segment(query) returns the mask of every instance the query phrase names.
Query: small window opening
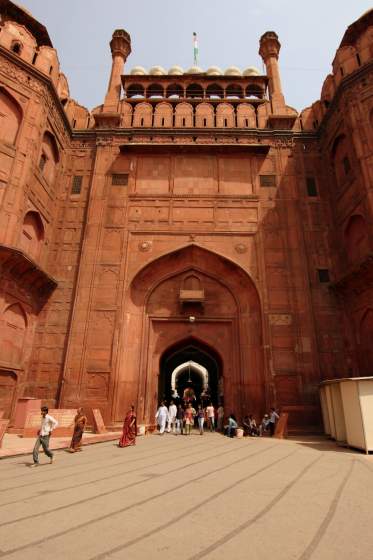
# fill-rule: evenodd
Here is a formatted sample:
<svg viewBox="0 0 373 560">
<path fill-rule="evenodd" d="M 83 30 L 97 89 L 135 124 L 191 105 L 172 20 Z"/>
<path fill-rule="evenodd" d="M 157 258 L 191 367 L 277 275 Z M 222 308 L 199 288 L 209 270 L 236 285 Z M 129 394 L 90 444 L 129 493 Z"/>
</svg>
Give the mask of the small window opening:
<svg viewBox="0 0 373 560">
<path fill-rule="evenodd" d="M 344 70 L 342 66 L 341 65 L 340 70 L 341 76 L 344 76 Z"/>
<path fill-rule="evenodd" d="M 345 156 L 342 161 L 344 171 L 345 175 L 348 175 L 350 173 L 351 169 L 351 167 L 349 159 L 347 156 Z"/>
<path fill-rule="evenodd" d="M 81 192 L 83 176 L 73 176 L 71 192 L 71 194 L 80 194 Z"/>
<path fill-rule="evenodd" d="M 205 117 L 203 120 L 203 126 L 206 127 L 207 125 L 207 120 Z"/>
<path fill-rule="evenodd" d="M 39 54 L 35 52 L 33 56 L 32 64 L 35 65 L 38 55 Z"/>
<path fill-rule="evenodd" d="M 249 122 L 247 118 L 245 120 L 245 126 L 248 127 L 249 126 Z"/>
<path fill-rule="evenodd" d="M 127 186 L 128 184 L 128 173 L 122 173 L 118 174 L 113 174 L 112 177 L 112 185 L 123 186 Z"/>
<path fill-rule="evenodd" d="M 224 119 L 224 127 L 227 127 L 228 125 L 228 121 L 225 117 Z"/>
<path fill-rule="evenodd" d="M 77 123 L 76 119 L 73 119 L 73 124 L 72 125 L 74 129 L 76 126 L 76 121 Z"/>
<path fill-rule="evenodd" d="M 21 53 L 22 47 L 21 43 L 17 42 L 16 42 L 12 44 L 11 48 L 12 52 L 18 55 L 22 54 Z"/>
<path fill-rule="evenodd" d="M 163 117 L 161 120 L 161 126 L 164 126 L 165 122 L 165 120 Z"/>
<path fill-rule="evenodd" d="M 318 269 L 317 272 L 318 272 L 319 282 L 322 283 L 329 283 L 330 281 L 329 270 L 327 269 Z"/>
<path fill-rule="evenodd" d="M 359 53 L 356 53 L 356 58 L 358 66 L 361 66 L 361 61 Z"/>
<path fill-rule="evenodd" d="M 329 108 L 330 104 L 330 101 L 328 100 L 324 100 L 324 104 L 326 108 Z"/>
<path fill-rule="evenodd" d="M 185 126 L 186 124 L 186 119 L 184 118 L 182 118 L 182 126 Z"/>
<path fill-rule="evenodd" d="M 140 122 L 140 126 L 144 126 L 144 118 L 141 118 Z"/>
<path fill-rule="evenodd" d="M 52 75 L 53 70 L 53 66 L 50 66 L 49 71 L 49 75 Z"/>
<path fill-rule="evenodd" d="M 318 193 L 315 178 L 313 177 L 307 177 L 306 179 L 307 191 L 307 195 L 310 197 L 317 197 L 318 195 Z"/>
<path fill-rule="evenodd" d="M 263 187 L 276 187 L 276 176 L 274 175 L 260 175 L 260 186 Z"/>
<path fill-rule="evenodd" d="M 48 159 L 45 153 L 43 152 L 41 155 L 39 163 L 39 168 L 42 173 L 44 169 Z"/>
</svg>

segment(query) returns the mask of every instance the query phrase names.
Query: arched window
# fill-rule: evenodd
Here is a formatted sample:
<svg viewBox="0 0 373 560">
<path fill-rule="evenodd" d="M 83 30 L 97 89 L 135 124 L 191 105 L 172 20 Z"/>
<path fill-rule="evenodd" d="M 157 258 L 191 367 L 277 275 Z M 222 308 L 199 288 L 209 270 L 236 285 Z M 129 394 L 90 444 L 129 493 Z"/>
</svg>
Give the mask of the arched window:
<svg viewBox="0 0 373 560">
<path fill-rule="evenodd" d="M 226 97 L 229 98 L 243 98 L 243 91 L 242 87 L 238 84 L 231 84 L 227 86 L 226 91 Z"/>
<path fill-rule="evenodd" d="M 350 262 L 360 261 L 369 250 L 368 244 L 367 225 L 363 216 L 359 215 L 354 215 L 350 217 L 344 232 L 344 233 L 347 256 Z"/>
<path fill-rule="evenodd" d="M 167 86 L 166 95 L 169 99 L 170 97 L 177 98 L 182 98 L 184 94 L 183 89 L 179 84 L 169 84 L 171 85 Z"/>
<path fill-rule="evenodd" d="M 39 258 L 44 236 L 44 226 L 39 214 L 34 211 L 30 211 L 25 216 L 22 227 L 20 246 L 25 253 L 35 260 Z"/>
<path fill-rule="evenodd" d="M 144 98 L 145 96 L 144 87 L 140 84 L 132 84 L 126 88 L 126 97 L 129 98 Z"/>
<path fill-rule="evenodd" d="M 135 106 L 133 121 L 133 127 L 152 127 L 153 110 L 152 106 L 148 103 L 140 103 Z"/>
<path fill-rule="evenodd" d="M 264 97 L 264 93 L 263 89 L 259 86 L 255 84 L 249 84 L 246 88 L 245 97 L 248 98 L 252 97 L 261 99 Z"/>
<path fill-rule="evenodd" d="M 58 163 L 59 159 L 59 154 L 57 145 L 56 141 L 54 137 L 50 132 L 46 131 L 43 138 L 42 147 L 39 160 L 39 168 L 44 177 L 49 184 L 53 185 L 56 173 L 56 167 Z"/>
<path fill-rule="evenodd" d="M 162 102 L 156 105 L 154 113 L 154 127 L 173 127 L 173 109 L 171 104 Z"/>
<path fill-rule="evenodd" d="M 189 98 L 203 98 L 203 89 L 201 85 L 193 83 L 195 84 L 190 84 L 186 89 L 186 96 Z"/>
<path fill-rule="evenodd" d="M 16 54 L 19 55 L 21 54 L 23 46 L 22 45 L 19 41 L 13 41 L 11 45 L 11 51 Z"/>
<path fill-rule="evenodd" d="M 151 84 L 147 89 L 146 93 L 146 97 L 149 98 L 163 98 L 164 96 L 164 89 L 162 85 L 160 84 Z"/>
<path fill-rule="evenodd" d="M 22 120 L 22 111 L 20 107 L 13 97 L 9 95 L 6 89 L 0 88 L 0 141 L 2 141 L 13 145 L 15 143 L 20 125 Z"/>
<path fill-rule="evenodd" d="M 224 95 L 224 91 L 222 87 L 218 84 L 214 83 L 207 86 L 206 91 L 206 95 L 212 99 L 217 98 L 223 99 Z"/>
<path fill-rule="evenodd" d="M 342 187 L 346 182 L 351 174 L 352 169 L 351 166 L 351 160 L 349 152 L 348 143 L 346 136 L 342 134 L 335 139 L 332 149 L 331 153 L 332 161 L 334 168 L 335 175 L 338 187 Z"/>
<path fill-rule="evenodd" d="M 27 321 L 26 314 L 20 304 L 14 303 L 7 308 L 4 313 L 1 321 L 2 325 L 0 332 L 2 333 L 0 346 L 2 351 L 2 359 L 6 362 L 12 365 L 17 365 L 21 363 L 24 341 L 27 325 Z"/>
</svg>

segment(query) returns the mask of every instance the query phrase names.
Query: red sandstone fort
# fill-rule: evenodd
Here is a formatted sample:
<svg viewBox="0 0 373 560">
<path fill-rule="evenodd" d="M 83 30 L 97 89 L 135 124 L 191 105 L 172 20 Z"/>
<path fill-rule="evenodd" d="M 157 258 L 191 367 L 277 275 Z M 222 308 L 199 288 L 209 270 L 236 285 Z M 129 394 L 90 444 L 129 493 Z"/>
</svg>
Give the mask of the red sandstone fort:
<svg viewBox="0 0 373 560">
<path fill-rule="evenodd" d="M 262 414 L 271 404 L 289 414 L 290 427 L 311 428 L 320 423 L 318 385 L 325 378 L 373 375 L 373 10 L 367 12 L 346 30 L 317 102 L 300 113 L 285 104 L 279 68 L 280 41 L 274 31 L 263 33 L 258 48 L 267 72 L 263 74 L 255 68 L 172 68 L 167 72 L 161 67 L 127 69 L 132 40 L 125 30 L 115 30 L 111 41 L 112 67 L 104 103 L 90 112 L 72 99 L 47 29 L 25 10 L 8 0 L 0 0 L 0 408 L 12 422 L 19 397 L 37 397 L 52 408 L 99 407 L 107 425 L 120 421 L 131 402 L 135 402 L 140 422 L 152 423 L 159 399 L 192 383 L 197 393 L 208 389 L 214 402 L 224 401 L 227 412 Z"/>
</svg>

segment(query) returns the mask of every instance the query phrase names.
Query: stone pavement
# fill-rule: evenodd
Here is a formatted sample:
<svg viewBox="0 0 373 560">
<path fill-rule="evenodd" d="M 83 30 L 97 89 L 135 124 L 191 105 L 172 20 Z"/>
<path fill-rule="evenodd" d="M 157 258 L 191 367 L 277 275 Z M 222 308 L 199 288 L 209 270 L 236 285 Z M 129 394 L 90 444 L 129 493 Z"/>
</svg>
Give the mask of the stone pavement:
<svg viewBox="0 0 373 560">
<path fill-rule="evenodd" d="M 32 469 L 26 468 L 29 458 L 17 457 L 0 461 L 0 559 L 65 560 L 72 558 L 83 560 L 123 559 L 134 560 L 173 558 L 180 560 L 214 559 L 247 560 L 370 560 L 373 548 L 373 457 L 342 449 L 325 440 L 313 438 L 299 440 L 229 439 L 217 434 L 193 435 L 186 437 L 169 435 L 138 438 L 136 447 L 119 449 L 113 441 L 86 447 L 82 453 L 72 455 L 62 451 L 56 453 L 56 463 Z"/>
</svg>

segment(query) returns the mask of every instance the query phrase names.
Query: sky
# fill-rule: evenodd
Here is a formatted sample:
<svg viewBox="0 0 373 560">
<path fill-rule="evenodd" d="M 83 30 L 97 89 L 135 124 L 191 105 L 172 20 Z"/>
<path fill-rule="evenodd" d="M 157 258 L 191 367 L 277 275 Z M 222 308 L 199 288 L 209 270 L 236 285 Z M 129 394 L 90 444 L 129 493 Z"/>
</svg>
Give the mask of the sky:
<svg viewBox="0 0 373 560">
<path fill-rule="evenodd" d="M 20 0 L 21 4 L 31 12 L 35 18 L 46 26 L 53 44 L 57 50 L 62 70 L 68 78 L 71 96 L 90 110 L 103 102 L 110 73 L 111 59 L 109 44 L 114 29 L 123 28 L 131 35 L 132 52 L 126 62 L 124 73 L 129 73 L 132 67 L 140 65 L 148 69 L 156 64 L 168 69 L 176 63 L 186 69 L 193 65 L 193 52 L 192 33 L 197 32 L 199 47 L 199 65 L 203 70 L 214 64 L 224 69 L 234 64 L 242 69 L 253 65 L 262 70 L 262 61 L 258 54 L 259 38 L 265 31 L 272 30 L 277 33 L 282 46 L 279 61 L 282 82 L 286 103 L 300 111 L 319 98 L 323 81 L 331 70 L 331 63 L 346 28 L 372 6 L 368 0 L 140 0 Z"/>
</svg>

